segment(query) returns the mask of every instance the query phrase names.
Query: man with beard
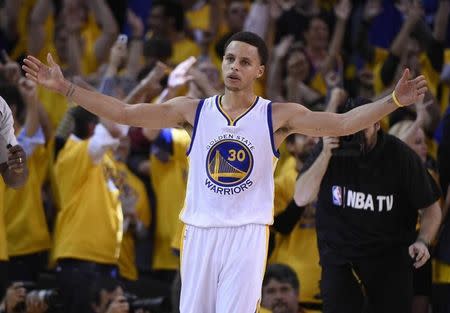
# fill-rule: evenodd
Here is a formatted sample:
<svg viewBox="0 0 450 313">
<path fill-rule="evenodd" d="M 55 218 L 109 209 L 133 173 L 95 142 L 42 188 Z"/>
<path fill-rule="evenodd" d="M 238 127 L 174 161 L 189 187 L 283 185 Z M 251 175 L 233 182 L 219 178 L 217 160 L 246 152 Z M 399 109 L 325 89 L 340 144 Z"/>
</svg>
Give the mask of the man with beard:
<svg viewBox="0 0 450 313">
<path fill-rule="evenodd" d="M 305 311 L 299 306 L 298 297 L 300 286 L 296 273 L 288 266 L 283 264 L 271 264 L 267 269 L 263 280 L 262 295 L 262 312 L 269 310 L 273 313 L 302 313 Z"/>
<path fill-rule="evenodd" d="M 316 225 L 321 268 L 321 294 L 323 298 L 323 313 L 343 312 L 360 313 L 365 302 L 370 312 L 411 312 L 411 307 L 413 292 L 413 267 L 420 268 L 430 257 L 428 248 L 438 229 L 441 221 L 441 210 L 439 206 L 439 191 L 433 180 L 429 175 L 416 153 L 398 139 L 382 132 L 379 122 L 352 136 L 339 139 L 327 137 L 313 151 L 310 159 L 306 161 L 297 183 L 294 199 L 300 207 L 312 202 L 317 197 Z M 358 98 L 347 102 L 343 111 L 367 104 L 369 100 Z M 419 234 L 416 239 L 415 229 L 417 218 L 417 213 L 420 208 L 423 212 Z"/>
</svg>

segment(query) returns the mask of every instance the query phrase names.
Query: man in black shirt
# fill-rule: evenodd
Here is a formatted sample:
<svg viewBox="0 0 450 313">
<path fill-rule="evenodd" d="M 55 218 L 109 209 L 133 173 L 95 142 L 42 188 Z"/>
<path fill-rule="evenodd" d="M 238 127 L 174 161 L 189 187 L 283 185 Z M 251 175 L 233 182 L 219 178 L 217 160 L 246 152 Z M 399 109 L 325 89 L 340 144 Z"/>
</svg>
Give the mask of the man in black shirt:
<svg viewBox="0 0 450 313">
<path fill-rule="evenodd" d="M 309 160 L 305 163 L 296 186 L 295 199 L 297 205 L 303 206 L 317 198 L 316 222 L 320 260 L 322 268 L 321 289 L 325 313 L 361 313 L 364 301 L 368 306 L 369 312 L 410 312 L 413 292 L 412 274 L 413 267 L 420 268 L 430 257 L 428 247 L 437 232 L 441 219 L 441 210 L 438 203 L 439 190 L 415 153 L 401 141 L 380 130 L 380 124 L 376 124 L 362 131 L 357 150 L 336 149 L 339 145 L 339 138 L 326 138 L 316 146 Z M 420 232 L 416 239 L 415 230 L 418 209 L 423 209 Z M 356 106 L 370 102 L 361 99 L 355 102 Z"/>
</svg>

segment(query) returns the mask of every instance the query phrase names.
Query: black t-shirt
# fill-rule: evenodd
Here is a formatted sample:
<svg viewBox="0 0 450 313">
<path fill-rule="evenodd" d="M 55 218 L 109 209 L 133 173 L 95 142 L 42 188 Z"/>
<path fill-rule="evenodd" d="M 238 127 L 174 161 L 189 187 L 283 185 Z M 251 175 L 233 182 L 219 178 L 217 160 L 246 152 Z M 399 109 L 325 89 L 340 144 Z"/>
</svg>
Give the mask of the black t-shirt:
<svg viewBox="0 0 450 313">
<path fill-rule="evenodd" d="M 414 241 L 417 218 L 417 210 L 427 207 L 439 199 L 439 194 L 433 186 L 432 178 L 422 164 L 418 156 L 408 146 L 398 139 L 379 131 L 377 143 L 373 150 L 361 157 L 343 157 L 333 156 L 321 183 L 317 204 L 316 221 L 319 250 L 322 263 L 330 263 L 339 264 L 388 253 L 401 247 L 406 247 Z M 322 146 L 318 145 L 302 170 L 302 172 L 309 168 L 320 153 Z"/>
</svg>

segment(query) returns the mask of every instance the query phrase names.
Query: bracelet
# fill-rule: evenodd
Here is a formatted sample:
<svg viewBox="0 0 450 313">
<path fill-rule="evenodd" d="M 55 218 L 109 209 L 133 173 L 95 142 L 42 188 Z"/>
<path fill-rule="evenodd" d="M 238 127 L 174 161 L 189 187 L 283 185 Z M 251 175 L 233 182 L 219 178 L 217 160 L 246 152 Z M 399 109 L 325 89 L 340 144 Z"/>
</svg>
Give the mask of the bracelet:
<svg viewBox="0 0 450 313">
<path fill-rule="evenodd" d="M 397 107 L 403 107 L 405 106 L 401 104 L 398 100 L 395 94 L 395 89 L 392 93 L 392 96 L 393 100 Z"/>
</svg>

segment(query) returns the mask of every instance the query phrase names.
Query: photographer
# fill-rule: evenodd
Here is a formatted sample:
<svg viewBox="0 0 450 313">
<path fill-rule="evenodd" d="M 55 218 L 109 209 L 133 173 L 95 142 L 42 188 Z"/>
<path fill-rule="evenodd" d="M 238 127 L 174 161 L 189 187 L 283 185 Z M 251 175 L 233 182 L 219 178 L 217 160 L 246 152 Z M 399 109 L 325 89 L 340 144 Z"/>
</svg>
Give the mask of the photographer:
<svg viewBox="0 0 450 313">
<path fill-rule="evenodd" d="M 310 158 L 305 164 L 296 186 L 295 199 L 297 205 L 302 206 L 311 202 L 317 197 L 317 207 L 316 220 L 320 260 L 322 268 L 321 289 L 325 313 L 340 312 L 361 312 L 365 301 L 370 312 L 410 312 L 413 292 L 413 267 L 418 268 L 425 264 L 430 256 L 428 248 L 438 229 L 441 219 L 441 211 L 438 203 L 439 191 L 417 155 L 401 141 L 384 133 L 377 122 L 376 124 L 349 138 L 325 138 L 314 150 Z M 344 111 L 371 102 L 363 98 L 347 102 Z M 415 227 L 419 208 L 423 210 L 419 235 L 415 240 Z"/>
</svg>

